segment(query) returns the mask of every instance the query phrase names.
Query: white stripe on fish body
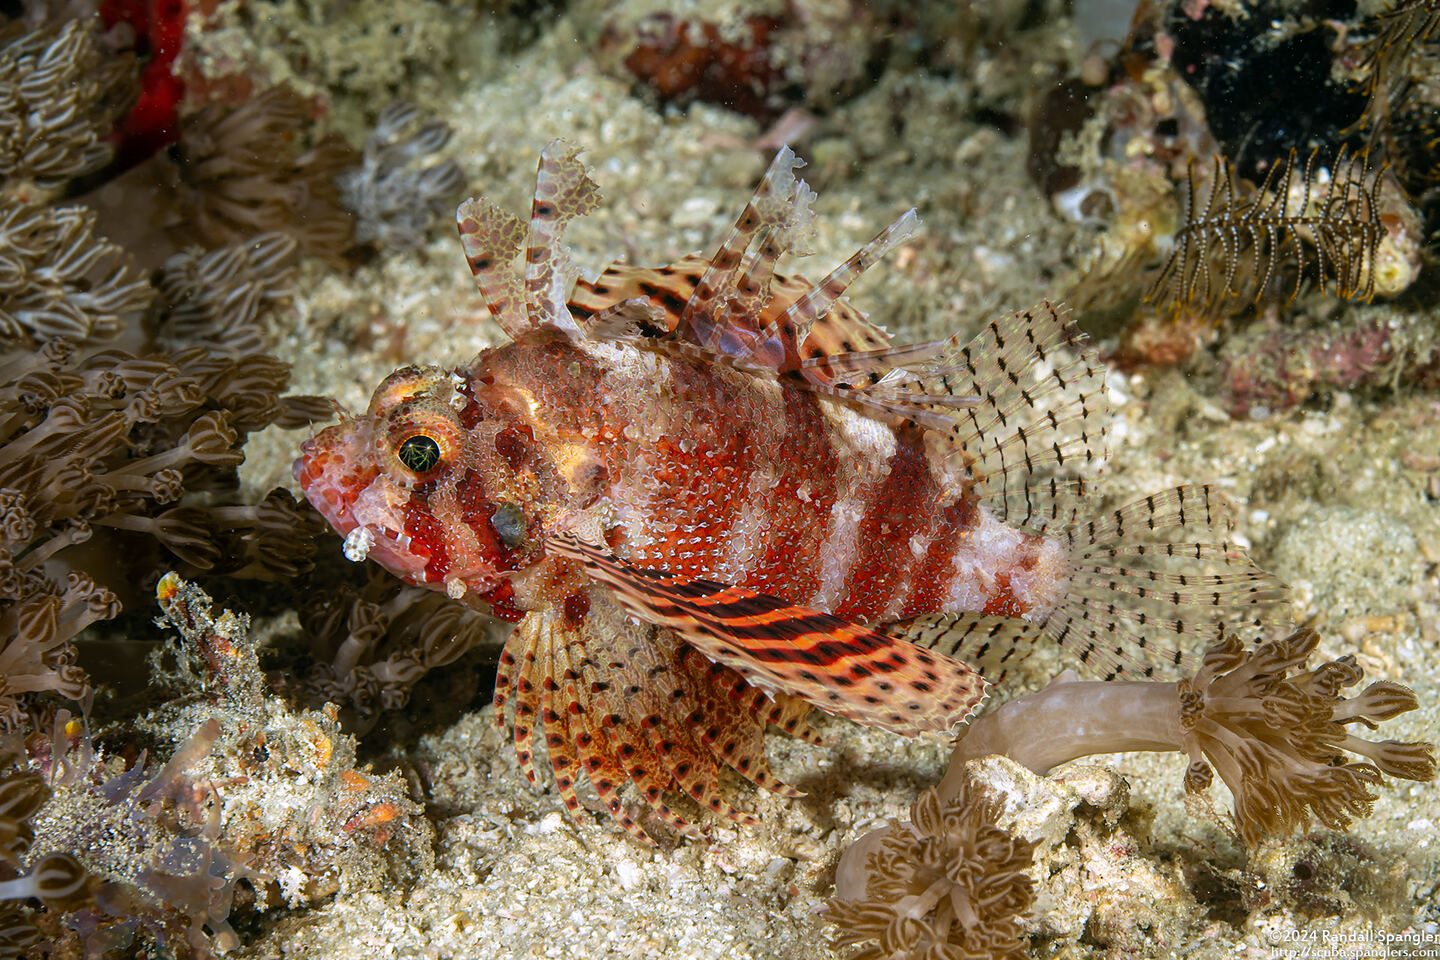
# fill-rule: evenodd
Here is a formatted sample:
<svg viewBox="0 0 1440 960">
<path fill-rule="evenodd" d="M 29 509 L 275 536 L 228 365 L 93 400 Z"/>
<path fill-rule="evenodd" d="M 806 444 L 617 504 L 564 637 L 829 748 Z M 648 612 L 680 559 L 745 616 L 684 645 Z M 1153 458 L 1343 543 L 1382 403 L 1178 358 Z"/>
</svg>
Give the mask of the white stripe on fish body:
<svg viewBox="0 0 1440 960">
<path fill-rule="evenodd" d="M 860 556 L 859 528 L 869 509 L 871 497 L 888 470 L 889 460 L 896 454 L 897 442 L 894 433 L 888 426 L 860 414 L 843 404 L 820 398 L 819 405 L 828 439 L 834 451 L 840 475 L 835 478 L 835 498 L 820 550 L 821 564 L 818 589 L 809 603 L 820 610 L 834 610 L 844 601 L 850 572 Z"/>
<path fill-rule="evenodd" d="M 978 507 L 976 522 L 955 548 L 952 558 L 952 577 L 943 595 L 942 613 L 982 612 L 999 591 L 999 575 L 1007 576 L 1010 594 L 1026 609 L 1026 619 L 1039 620 L 1058 602 L 1059 593 L 1071 567 L 1068 551 L 1060 542 L 1050 538 L 1034 539 L 1032 535 L 1000 522 L 983 504 Z M 1026 569 L 1026 561 L 1031 561 L 1031 569 Z"/>
<path fill-rule="evenodd" d="M 750 572 L 756 566 L 767 540 L 766 535 L 772 525 L 772 491 L 777 482 L 775 472 L 768 462 L 752 472 L 747 484 L 739 518 L 726 535 L 726 550 L 718 568 L 719 580 L 730 583 L 746 583 Z"/>
</svg>

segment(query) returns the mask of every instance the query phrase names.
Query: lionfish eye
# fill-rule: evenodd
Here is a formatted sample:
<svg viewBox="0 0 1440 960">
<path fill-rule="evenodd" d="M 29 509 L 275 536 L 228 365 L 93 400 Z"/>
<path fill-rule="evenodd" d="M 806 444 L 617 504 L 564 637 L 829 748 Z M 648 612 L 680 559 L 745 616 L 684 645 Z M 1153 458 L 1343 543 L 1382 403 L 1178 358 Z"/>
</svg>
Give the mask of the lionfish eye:
<svg viewBox="0 0 1440 960">
<path fill-rule="evenodd" d="M 520 546 L 524 539 L 527 528 L 526 518 L 520 508 L 513 503 L 501 502 L 496 507 L 491 518 L 491 526 L 503 543 L 512 548 Z"/>
<path fill-rule="evenodd" d="M 429 436 L 419 434 L 406 439 L 397 450 L 396 455 L 399 461 L 407 468 L 418 474 L 423 474 L 437 465 L 441 458 L 441 450 L 437 441 Z"/>
</svg>

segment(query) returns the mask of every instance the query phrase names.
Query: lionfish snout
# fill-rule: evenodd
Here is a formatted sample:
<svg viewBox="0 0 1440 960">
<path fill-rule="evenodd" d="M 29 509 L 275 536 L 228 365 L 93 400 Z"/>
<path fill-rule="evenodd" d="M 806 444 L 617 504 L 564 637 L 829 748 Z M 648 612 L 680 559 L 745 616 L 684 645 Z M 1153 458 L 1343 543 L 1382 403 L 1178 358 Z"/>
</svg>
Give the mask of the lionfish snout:
<svg viewBox="0 0 1440 960">
<path fill-rule="evenodd" d="M 380 473 L 368 441 L 369 432 L 358 419 L 350 418 L 325 429 L 301 443 L 299 456 L 292 464 L 292 474 L 307 499 L 342 536 L 350 534 L 362 521 L 355 516 L 354 505 L 377 480 Z"/>
<path fill-rule="evenodd" d="M 403 507 L 409 493 L 390 482 L 376 461 L 371 440 L 372 431 L 363 418 L 352 418 L 325 429 L 301 444 L 301 455 L 292 464 L 292 472 L 305 497 L 345 540 L 344 555 L 351 560 L 373 559 L 410 583 L 422 580 L 427 557 L 417 554 L 411 536 L 407 533 Z"/>
</svg>

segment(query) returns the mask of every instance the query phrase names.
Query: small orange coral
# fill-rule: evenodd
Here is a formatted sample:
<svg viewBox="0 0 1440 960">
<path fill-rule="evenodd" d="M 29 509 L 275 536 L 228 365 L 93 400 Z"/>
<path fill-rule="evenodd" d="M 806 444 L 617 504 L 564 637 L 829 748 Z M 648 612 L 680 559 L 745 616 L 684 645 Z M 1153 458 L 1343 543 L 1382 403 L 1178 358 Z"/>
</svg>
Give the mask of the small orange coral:
<svg viewBox="0 0 1440 960">
<path fill-rule="evenodd" d="M 865 861 L 865 899 L 832 899 L 826 916 L 839 930 L 838 947 L 869 943 L 851 960 L 889 960 L 971 958 L 1023 958 L 1029 956 L 1018 919 L 1033 903 L 1033 884 L 1026 871 L 1033 859 L 1034 845 L 996 825 L 1004 803 L 966 777 L 955 794 L 944 800 L 936 787 L 923 792 L 912 807 L 912 822 L 891 828 Z"/>
</svg>

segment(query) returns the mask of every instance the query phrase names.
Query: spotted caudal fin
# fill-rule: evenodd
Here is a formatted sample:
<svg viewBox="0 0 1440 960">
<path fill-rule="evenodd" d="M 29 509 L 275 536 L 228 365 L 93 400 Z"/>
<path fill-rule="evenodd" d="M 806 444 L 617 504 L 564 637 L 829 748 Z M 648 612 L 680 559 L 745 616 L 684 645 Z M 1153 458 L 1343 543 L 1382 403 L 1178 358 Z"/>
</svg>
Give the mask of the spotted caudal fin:
<svg viewBox="0 0 1440 960">
<path fill-rule="evenodd" d="M 540 731 L 560 800 L 578 821 L 582 810 L 575 786 L 582 776 L 588 778 L 610 815 L 638 841 L 653 844 L 642 822 L 621 799 L 621 786 L 633 781 L 651 815 L 687 837 L 700 837 L 703 831 L 666 800 L 666 793 L 684 794 L 704 810 L 748 824 L 754 817 L 734 807 L 722 793 L 720 769 L 724 764 L 770 792 L 788 796 L 802 795 L 775 777 L 766 760 L 763 735 L 768 722 L 797 736 L 814 739 L 801 710 L 787 698 L 771 698 L 724 665 L 710 662 L 670 631 L 630 620 L 598 585 L 581 595 L 583 614 L 570 623 L 551 608 L 530 614 L 514 629 L 502 653 L 494 697 L 496 722 L 504 729 L 508 708 L 518 760 L 526 776 L 534 783 L 535 734 Z"/>
<path fill-rule="evenodd" d="M 549 325 L 573 334 L 580 332 L 565 303 L 579 273 L 562 241 L 567 222 L 596 209 L 601 195 L 578 158 L 578 146 L 554 140 L 541 153 L 528 227 L 484 197 L 464 201 L 457 210 L 456 218 L 463 249 L 477 285 L 495 319 L 513 339 L 538 326 Z M 523 247 L 525 254 L 523 281 L 512 263 Z"/>
<path fill-rule="evenodd" d="M 1152 676 L 1158 668 L 1189 668 L 1195 665 L 1192 657 L 1228 632 L 1248 635 L 1288 621 L 1286 590 L 1281 581 L 1257 567 L 1240 547 L 1224 538 L 1232 526 L 1229 510 L 1217 492 L 1205 485 L 1174 487 L 1067 528 L 1060 534 L 1071 551 L 1072 569 L 1060 603 L 1043 618 L 1041 627 L 1094 673 L 1105 678 Z"/>
<path fill-rule="evenodd" d="M 557 553 L 580 561 L 592 579 L 611 588 L 620 604 L 637 618 L 675 631 L 709 659 L 732 669 L 757 687 L 799 697 L 832 714 L 904 735 L 949 730 L 968 719 L 985 697 L 986 682 L 972 667 L 847 620 L 744 588 L 637 567 L 569 533 L 552 536 L 547 545 Z"/>
</svg>

